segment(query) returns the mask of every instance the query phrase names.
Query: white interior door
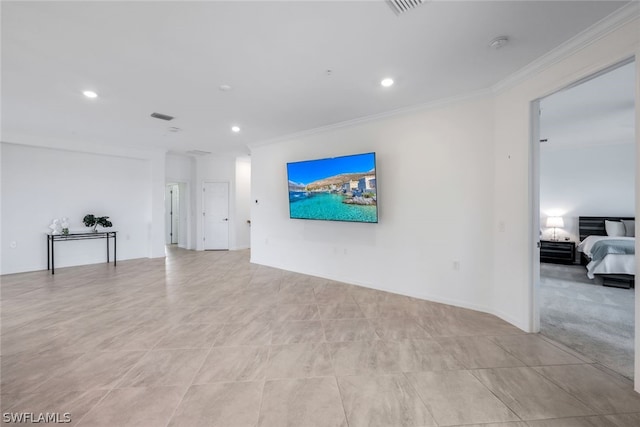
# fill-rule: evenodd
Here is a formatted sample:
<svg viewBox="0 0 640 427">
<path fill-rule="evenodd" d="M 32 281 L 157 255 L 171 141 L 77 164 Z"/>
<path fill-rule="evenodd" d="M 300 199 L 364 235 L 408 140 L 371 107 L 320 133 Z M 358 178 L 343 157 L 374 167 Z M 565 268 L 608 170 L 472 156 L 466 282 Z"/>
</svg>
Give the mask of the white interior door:
<svg viewBox="0 0 640 427">
<path fill-rule="evenodd" d="M 205 182 L 203 188 L 203 211 L 204 233 L 204 250 L 229 250 L 229 185 L 225 182 Z"/>
</svg>

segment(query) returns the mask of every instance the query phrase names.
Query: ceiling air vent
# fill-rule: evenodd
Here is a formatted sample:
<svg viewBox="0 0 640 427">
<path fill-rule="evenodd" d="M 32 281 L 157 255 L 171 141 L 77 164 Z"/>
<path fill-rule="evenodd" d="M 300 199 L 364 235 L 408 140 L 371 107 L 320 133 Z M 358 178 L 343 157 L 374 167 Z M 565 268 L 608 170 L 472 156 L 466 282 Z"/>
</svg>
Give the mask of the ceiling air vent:
<svg viewBox="0 0 640 427">
<path fill-rule="evenodd" d="M 428 0 L 387 0 L 387 1 L 396 14 L 400 14 L 417 7 L 426 2 Z"/>
<path fill-rule="evenodd" d="M 151 118 L 152 117 L 163 120 L 169 121 L 174 119 L 174 117 L 172 116 L 167 115 L 155 112 L 151 114 Z"/>
<path fill-rule="evenodd" d="M 204 151 L 200 150 L 189 150 L 191 151 L 187 151 L 187 154 L 198 156 L 202 156 L 211 154 L 211 152 Z"/>
</svg>

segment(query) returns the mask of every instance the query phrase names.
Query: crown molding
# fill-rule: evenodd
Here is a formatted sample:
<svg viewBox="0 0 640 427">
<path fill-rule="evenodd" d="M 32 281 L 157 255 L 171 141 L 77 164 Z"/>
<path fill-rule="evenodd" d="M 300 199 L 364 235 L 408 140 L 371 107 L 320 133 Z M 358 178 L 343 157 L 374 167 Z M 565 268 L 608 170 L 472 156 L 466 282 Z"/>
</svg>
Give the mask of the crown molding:
<svg viewBox="0 0 640 427">
<path fill-rule="evenodd" d="M 65 151 L 109 156 L 145 160 L 152 159 L 158 157 L 165 157 L 167 150 L 163 148 L 147 147 L 127 147 L 119 145 L 105 144 L 99 144 L 93 141 L 82 141 L 62 139 L 53 137 L 44 138 L 24 133 L 10 133 L 4 132 L 0 144 L 7 144 Z"/>
<path fill-rule="evenodd" d="M 640 0 L 632 0 L 627 4 L 580 33 L 568 40 L 491 87 L 492 93 L 498 93 L 513 87 L 563 60 L 602 38 L 633 20 L 640 17 Z"/>
<path fill-rule="evenodd" d="M 490 87 L 462 95 L 447 98 L 362 117 L 281 136 L 275 138 L 248 143 L 247 147 L 251 150 L 259 147 L 306 137 L 334 130 L 347 128 L 374 121 L 436 108 L 440 108 L 450 105 L 498 93 L 517 85 L 590 45 L 626 24 L 640 17 L 640 0 L 631 0 L 630 2 L 588 28 L 499 82 Z"/>
<path fill-rule="evenodd" d="M 487 88 L 462 95 L 458 95 L 451 97 L 410 106 L 353 119 L 311 129 L 289 134 L 275 138 L 253 142 L 246 145 L 250 150 L 259 147 L 301 138 L 323 133 L 334 130 L 348 128 L 367 123 L 380 120 L 436 108 L 440 108 L 466 101 L 469 101 L 491 95 L 492 93 L 491 89 Z"/>
</svg>

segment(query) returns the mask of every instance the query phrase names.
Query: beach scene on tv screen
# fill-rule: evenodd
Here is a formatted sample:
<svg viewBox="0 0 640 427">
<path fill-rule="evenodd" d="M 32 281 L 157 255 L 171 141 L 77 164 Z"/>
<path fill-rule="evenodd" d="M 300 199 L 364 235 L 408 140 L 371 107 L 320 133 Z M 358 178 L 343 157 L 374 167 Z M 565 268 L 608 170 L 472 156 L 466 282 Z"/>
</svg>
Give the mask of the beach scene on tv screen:
<svg viewBox="0 0 640 427">
<path fill-rule="evenodd" d="M 368 153 L 348 156 L 291 163 L 287 164 L 289 195 L 290 217 L 297 219 L 312 219 L 377 223 L 378 219 L 377 210 L 377 194 L 375 160 L 375 153 Z"/>
</svg>

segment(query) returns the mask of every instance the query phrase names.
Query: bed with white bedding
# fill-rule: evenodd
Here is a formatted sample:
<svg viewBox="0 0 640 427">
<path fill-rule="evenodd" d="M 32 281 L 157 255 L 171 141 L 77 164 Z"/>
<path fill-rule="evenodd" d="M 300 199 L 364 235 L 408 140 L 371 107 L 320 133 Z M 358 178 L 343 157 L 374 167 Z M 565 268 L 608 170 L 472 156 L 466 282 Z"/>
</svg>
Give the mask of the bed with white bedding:
<svg viewBox="0 0 640 427">
<path fill-rule="evenodd" d="M 579 217 L 580 243 L 577 248 L 581 255 L 582 263 L 587 267 L 587 276 L 591 279 L 598 277 L 602 279 L 604 285 L 627 287 L 633 286 L 635 274 L 635 223 L 634 218 L 606 217 Z"/>
<path fill-rule="evenodd" d="M 587 266 L 587 274 L 590 279 L 594 279 L 594 274 L 620 274 L 635 275 L 635 251 L 633 250 L 635 243 L 635 237 L 588 236 L 578 245 L 577 250 L 585 254 L 589 259 Z"/>
</svg>

